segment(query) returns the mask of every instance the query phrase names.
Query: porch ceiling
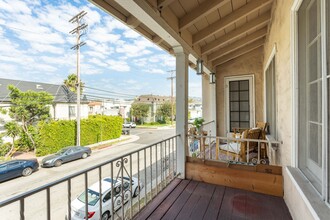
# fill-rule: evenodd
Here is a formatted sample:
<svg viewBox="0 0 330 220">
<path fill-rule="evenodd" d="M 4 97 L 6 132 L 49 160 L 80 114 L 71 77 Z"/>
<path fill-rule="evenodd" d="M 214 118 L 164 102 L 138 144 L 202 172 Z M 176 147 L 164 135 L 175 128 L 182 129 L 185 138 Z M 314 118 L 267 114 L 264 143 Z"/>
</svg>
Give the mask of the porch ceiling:
<svg viewBox="0 0 330 220">
<path fill-rule="evenodd" d="M 202 58 L 205 64 L 209 69 L 214 71 L 217 66 L 222 65 L 229 61 L 252 52 L 257 48 L 262 47 L 265 41 L 271 16 L 271 9 L 273 0 L 135 0 L 130 3 L 139 7 L 162 28 L 178 42 L 196 58 Z M 117 0 L 90 0 L 126 24 L 140 33 L 153 42 L 173 54 L 173 47 L 177 46 L 169 37 L 165 37 L 152 25 L 146 23 L 141 14 L 135 12 L 136 9 L 123 1 Z"/>
</svg>

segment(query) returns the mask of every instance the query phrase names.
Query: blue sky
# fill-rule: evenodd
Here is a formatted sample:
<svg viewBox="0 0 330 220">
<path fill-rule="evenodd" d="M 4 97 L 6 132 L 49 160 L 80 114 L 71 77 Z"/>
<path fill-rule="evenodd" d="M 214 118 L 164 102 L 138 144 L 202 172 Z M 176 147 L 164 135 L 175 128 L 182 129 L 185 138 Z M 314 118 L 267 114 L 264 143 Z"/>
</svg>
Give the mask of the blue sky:
<svg viewBox="0 0 330 220">
<path fill-rule="evenodd" d="M 76 72 L 76 52 L 70 49 L 75 43 L 75 36 L 68 34 L 75 26 L 67 21 L 82 10 L 86 11 L 85 22 L 89 25 L 87 33 L 82 39 L 87 43 L 81 50 L 81 78 L 86 86 L 103 90 L 131 95 L 121 97 L 126 98 L 142 94 L 170 95 L 170 81 L 165 79 L 171 75 L 166 71 L 175 69 L 175 58 L 109 15 L 86 0 L 56 1 L 48 0 L 0 0 L 0 78 L 5 78 L 50 83 L 61 84 L 68 75 Z M 195 74 L 195 70 L 189 69 L 189 96 L 201 97 L 201 78 Z M 104 97 L 113 96 L 109 93 L 103 93 L 99 91 L 92 91 L 100 96 Z"/>
</svg>

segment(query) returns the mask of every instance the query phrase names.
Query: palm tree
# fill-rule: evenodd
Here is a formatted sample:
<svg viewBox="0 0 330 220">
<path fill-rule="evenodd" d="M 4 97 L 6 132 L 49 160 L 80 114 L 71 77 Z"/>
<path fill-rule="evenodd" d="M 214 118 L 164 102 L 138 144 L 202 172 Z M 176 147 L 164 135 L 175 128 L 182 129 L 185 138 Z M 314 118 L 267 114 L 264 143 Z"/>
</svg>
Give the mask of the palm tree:
<svg viewBox="0 0 330 220">
<path fill-rule="evenodd" d="M 73 92 L 76 93 L 77 91 L 77 75 L 75 74 L 72 74 L 68 75 L 68 78 L 64 80 L 64 84 Z M 80 81 L 80 85 L 81 91 L 82 92 L 84 85 L 85 84 Z"/>
<path fill-rule="evenodd" d="M 4 156 L 6 157 L 10 156 L 13 152 L 15 148 L 15 137 L 17 137 L 18 136 L 20 132 L 20 128 L 17 123 L 18 122 L 11 121 L 13 122 L 9 122 L 4 125 L 4 126 L 6 130 L 6 134 L 7 136 L 12 137 L 12 146 L 8 153 Z"/>
</svg>

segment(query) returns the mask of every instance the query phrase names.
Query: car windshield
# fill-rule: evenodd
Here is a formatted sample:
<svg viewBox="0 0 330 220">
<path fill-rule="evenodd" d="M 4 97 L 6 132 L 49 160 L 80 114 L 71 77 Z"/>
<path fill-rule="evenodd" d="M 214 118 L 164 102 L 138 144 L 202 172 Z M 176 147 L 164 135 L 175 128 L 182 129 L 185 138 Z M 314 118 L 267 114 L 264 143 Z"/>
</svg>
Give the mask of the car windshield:
<svg viewBox="0 0 330 220">
<path fill-rule="evenodd" d="M 99 193 L 89 189 L 87 190 L 88 196 L 87 194 L 88 198 L 88 204 L 92 206 L 93 206 L 98 202 L 99 198 Z M 78 200 L 84 203 L 85 203 L 85 192 L 83 192 L 78 198 Z"/>
</svg>

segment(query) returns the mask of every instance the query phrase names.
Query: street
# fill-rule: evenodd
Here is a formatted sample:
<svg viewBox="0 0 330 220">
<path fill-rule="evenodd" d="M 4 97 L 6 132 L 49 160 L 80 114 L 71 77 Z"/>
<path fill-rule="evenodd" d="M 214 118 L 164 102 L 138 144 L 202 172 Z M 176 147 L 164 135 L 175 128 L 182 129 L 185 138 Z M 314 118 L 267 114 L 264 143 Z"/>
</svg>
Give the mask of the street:
<svg viewBox="0 0 330 220">
<path fill-rule="evenodd" d="M 140 139 L 128 144 L 120 144 L 105 149 L 93 151 L 91 156 L 83 160 L 79 160 L 68 163 L 56 168 L 41 168 L 30 176 L 17 178 L 0 184 L 0 202 L 12 196 L 31 190 L 79 171 L 112 159 L 124 154 L 173 136 L 175 131 L 174 129 L 131 129 L 131 135 L 139 136 Z M 139 155 L 139 160 L 136 153 L 132 155 L 132 161 L 129 161 L 125 166 L 127 169 L 132 164 L 132 175 L 137 176 L 138 173 L 141 181 L 145 183 L 145 178 L 149 178 L 150 174 L 155 178 L 155 166 L 150 170 L 150 164 L 155 164 L 155 160 L 149 158 L 156 158 L 155 150 L 144 150 Z M 50 192 L 51 198 L 51 215 L 52 219 L 63 219 L 67 208 L 67 184 L 66 182 L 51 188 Z M 46 219 L 46 192 L 43 191 L 25 200 L 26 219 Z M 71 179 L 71 201 L 84 190 L 84 174 Z M 19 219 L 18 202 L 0 210 L 1 219 Z M 98 181 L 98 169 L 88 172 L 88 186 Z M 111 176 L 110 166 L 102 166 L 102 177 Z M 113 163 L 113 174 L 114 178 L 121 170 Z M 157 154 L 158 161 L 163 153 L 159 150 Z M 141 191 L 146 193 L 146 187 Z M 144 160 L 145 154 L 148 159 Z M 170 148 L 167 152 L 169 155 Z M 139 166 L 137 165 L 139 161 Z M 138 172 L 138 167 L 140 171 Z"/>
</svg>

